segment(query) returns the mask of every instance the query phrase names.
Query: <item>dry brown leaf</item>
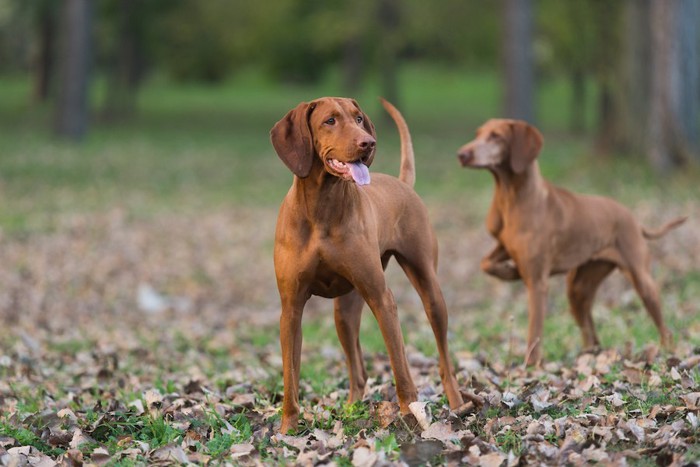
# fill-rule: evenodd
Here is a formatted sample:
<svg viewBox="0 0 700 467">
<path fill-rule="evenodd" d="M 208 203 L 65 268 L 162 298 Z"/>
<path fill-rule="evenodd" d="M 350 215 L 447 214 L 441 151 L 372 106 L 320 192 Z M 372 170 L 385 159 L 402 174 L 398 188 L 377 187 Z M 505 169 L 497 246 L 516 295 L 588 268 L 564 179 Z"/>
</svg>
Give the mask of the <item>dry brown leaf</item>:
<svg viewBox="0 0 700 467">
<path fill-rule="evenodd" d="M 255 451 L 254 445 L 247 443 L 242 444 L 234 444 L 230 447 L 229 452 L 232 458 L 235 459 L 247 456 Z"/>
<path fill-rule="evenodd" d="M 251 393 L 244 394 L 237 394 L 231 399 L 231 404 L 240 406 L 248 408 L 252 408 L 255 403 L 255 395 Z"/>
<path fill-rule="evenodd" d="M 690 369 L 700 365 L 700 355 L 693 355 L 680 362 L 678 366 L 682 369 Z"/>
<path fill-rule="evenodd" d="M 636 419 L 632 419 L 627 421 L 626 426 L 629 432 L 635 437 L 638 442 L 642 442 L 646 439 L 644 428 L 640 425 Z"/>
<path fill-rule="evenodd" d="M 71 449 L 78 449 L 82 445 L 88 443 L 95 443 L 95 440 L 88 436 L 83 433 L 81 429 L 76 429 L 73 434 L 72 438 L 69 444 Z"/>
<path fill-rule="evenodd" d="M 433 422 L 428 428 L 421 433 L 421 437 L 424 439 L 435 439 L 447 443 L 454 441 L 458 441 L 467 435 L 471 435 L 471 433 L 467 430 L 454 431 L 451 424 L 440 422 Z"/>
<path fill-rule="evenodd" d="M 478 462 L 479 467 L 499 467 L 507 458 L 507 456 L 499 452 L 493 452 L 479 457 Z"/>
<path fill-rule="evenodd" d="M 374 465 L 377 461 L 379 457 L 377 453 L 372 451 L 367 447 L 361 447 L 354 450 L 352 460 L 352 465 L 356 467 L 370 467 Z"/>
<path fill-rule="evenodd" d="M 426 430 L 429 428 L 431 420 L 431 416 L 429 411 L 427 407 L 427 402 L 416 401 L 409 404 L 409 408 L 412 414 L 413 414 L 422 430 Z"/>
<path fill-rule="evenodd" d="M 680 381 L 681 379 L 681 375 L 676 368 L 677 367 L 672 367 L 670 373 L 671 378 L 675 381 Z"/>
<path fill-rule="evenodd" d="M 692 392 L 687 394 L 678 396 L 686 405 L 689 410 L 700 410 L 700 392 Z"/>
<path fill-rule="evenodd" d="M 159 448 L 150 453 L 149 459 L 160 461 L 165 461 L 182 464 L 186 464 L 189 460 L 187 455 L 181 447 L 177 445 L 171 444 Z"/>
<path fill-rule="evenodd" d="M 375 418 L 380 428 L 385 428 L 392 424 L 396 420 L 399 415 L 400 411 L 399 405 L 397 403 L 385 401 L 381 401 L 374 406 Z"/>
</svg>

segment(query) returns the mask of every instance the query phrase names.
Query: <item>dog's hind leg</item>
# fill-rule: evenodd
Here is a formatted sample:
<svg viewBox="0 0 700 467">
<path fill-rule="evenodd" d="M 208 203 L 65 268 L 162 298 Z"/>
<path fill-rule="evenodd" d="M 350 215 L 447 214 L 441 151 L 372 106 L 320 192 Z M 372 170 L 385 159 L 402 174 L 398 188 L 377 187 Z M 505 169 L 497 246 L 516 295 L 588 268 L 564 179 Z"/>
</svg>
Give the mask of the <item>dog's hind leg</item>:
<svg viewBox="0 0 700 467">
<path fill-rule="evenodd" d="M 446 306 L 437 278 L 434 267 L 425 255 L 418 255 L 410 259 L 404 256 L 396 255 L 397 260 L 421 298 L 427 316 L 435 337 L 439 356 L 439 367 L 442 384 L 451 408 L 456 409 L 464 403 L 459 390 L 450 358 L 447 340 L 448 322 L 448 316 Z"/>
<path fill-rule="evenodd" d="M 576 321 L 581 331 L 584 350 L 592 350 L 599 347 L 600 343 L 595 331 L 592 314 L 592 306 L 598 287 L 607 276 L 615 269 L 616 265 L 606 261 L 592 261 L 582 265 L 568 273 L 567 280 L 567 293 L 570 305 L 570 310 Z"/>
<path fill-rule="evenodd" d="M 349 377 L 349 393 L 348 402 L 352 403 L 361 400 L 363 396 L 367 379 L 367 375 L 363 360 L 359 337 L 362 310 L 365 302 L 357 291 L 353 291 L 334 300 L 334 314 L 337 333 L 345 354 Z"/>
</svg>

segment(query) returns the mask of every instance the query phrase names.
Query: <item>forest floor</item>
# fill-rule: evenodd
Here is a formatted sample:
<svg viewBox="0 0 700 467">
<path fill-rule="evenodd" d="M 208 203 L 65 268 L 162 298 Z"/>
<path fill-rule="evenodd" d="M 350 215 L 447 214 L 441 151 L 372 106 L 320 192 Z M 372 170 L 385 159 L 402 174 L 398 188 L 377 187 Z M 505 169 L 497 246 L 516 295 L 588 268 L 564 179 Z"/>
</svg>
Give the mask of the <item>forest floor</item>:
<svg viewBox="0 0 700 467">
<path fill-rule="evenodd" d="M 553 278 L 545 334 L 545 365 L 540 369 L 522 369 L 526 329 L 526 299 L 523 286 L 484 277 L 477 264 L 492 243 L 480 224 L 470 224 L 461 207 L 430 206 L 442 249 L 440 279 L 450 312 L 450 344 L 461 389 L 478 403 L 458 414 L 447 409 L 440 385 L 432 336 L 417 296 L 395 264 L 388 269 L 389 282 L 398 302 L 412 373 L 421 394 L 418 409 L 427 409 L 426 420 L 400 417 L 387 356 L 371 312 L 365 314 L 362 339 L 370 381 L 363 402 L 347 406 L 347 379 L 342 352 L 334 332 L 331 301 L 312 299 L 305 312 L 301 386 L 302 422 L 295 435 L 277 434 L 282 393 L 278 322 L 279 310 L 271 258 L 276 209 L 236 207 L 206 214 L 130 219 L 118 209 L 98 215 L 74 215 L 58 221 L 53 231 L 0 240 L 0 295 L 4 319 L 0 342 L 0 461 L 49 465 L 49 460 L 118 464 L 162 462 L 323 463 L 366 465 L 373 463 L 515 465 L 526 462 L 586 464 L 591 462 L 680 464 L 700 458 L 698 416 L 700 405 L 700 322 L 697 297 L 700 292 L 699 206 L 664 206 L 652 204 L 637 206 L 645 225 L 655 225 L 679 213 L 695 214 L 688 224 L 653 244 L 654 271 L 662 291 L 664 312 L 675 337 L 674 351 L 659 349 L 655 329 L 626 280 L 616 273 L 603 285 L 594 311 L 605 351 L 579 355 L 580 338 L 566 306 L 563 280 Z"/>
<path fill-rule="evenodd" d="M 449 309 L 449 342 L 460 388 L 473 404 L 450 412 L 440 386 L 434 339 L 416 293 L 394 262 L 387 269 L 388 283 L 396 298 L 413 378 L 420 392 L 413 416 L 399 417 L 389 360 L 374 317 L 365 308 L 361 338 L 369 380 L 363 401 L 347 406 L 348 380 L 329 301 L 313 297 L 304 313 L 300 395 L 303 417 L 295 434 L 278 435 L 283 382 L 279 344 L 279 302 L 271 259 L 277 208 L 292 179 L 273 152 L 267 134 L 271 125 L 300 100 L 340 93 L 333 85 L 311 89 L 271 87 L 254 74 L 219 88 L 172 86 L 156 82 L 142 92 L 139 115 L 130 123 L 96 124 L 81 146 L 53 140 L 48 132 L 50 111 L 26 106 L 29 82 L 2 81 L 0 184 L 0 465 L 93 464 L 105 465 L 184 464 L 482 465 L 487 466 L 543 464 L 683 465 L 700 459 L 700 207 L 697 166 L 664 176 L 652 173 L 639 157 L 599 158 L 590 149 L 590 137 L 575 137 L 564 131 L 566 88 L 550 85 L 541 96 L 545 145 L 540 161 L 544 176 L 572 190 L 611 196 L 628 205 L 645 226 L 656 227 L 677 216 L 689 216 L 688 223 L 651 244 L 653 274 L 660 287 L 665 318 L 674 336 L 674 349 L 659 349 L 656 330 L 630 285 L 616 272 L 601 286 L 593 312 L 603 351 L 581 355 L 581 338 L 567 307 L 564 278 L 552 277 L 543 343 L 545 363 L 539 370 L 522 368 L 527 325 L 526 293 L 521 283 L 504 283 L 480 273 L 479 260 L 494 246 L 483 225 L 493 187 L 489 174 L 459 168 L 454 154 L 485 118 L 496 115 L 498 98 L 494 76 L 467 76 L 458 71 L 410 69 L 406 74 L 403 108 L 416 147 L 417 190 L 428 206 L 440 247 L 439 279 Z M 398 172 L 398 140 L 394 127 L 383 120 L 372 87 L 357 99 L 377 125 L 379 147 L 372 171 Z"/>
</svg>

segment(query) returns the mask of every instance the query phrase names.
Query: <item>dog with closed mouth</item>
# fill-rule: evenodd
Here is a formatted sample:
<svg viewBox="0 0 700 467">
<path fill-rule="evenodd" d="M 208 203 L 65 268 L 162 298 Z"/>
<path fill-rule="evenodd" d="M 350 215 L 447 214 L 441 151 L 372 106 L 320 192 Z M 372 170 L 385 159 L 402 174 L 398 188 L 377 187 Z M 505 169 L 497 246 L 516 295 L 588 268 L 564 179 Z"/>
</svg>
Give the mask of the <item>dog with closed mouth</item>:
<svg viewBox="0 0 700 467">
<path fill-rule="evenodd" d="M 610 198 L 576 194 L 552 184 L 543 178 L 536 160 L 543 144 L 543 137 L 536 128 L 520 120 L 490 119 L 477 130 L 475 139 L 461 147 L 458 152 L 458 158 L 463 167 L 487 169 L 494 175 L 496 187 L 486 221 L 487 228 L 498 244 L 480 263 L 484 272 L 506 281 L 523 280 L 528 290 L 528 347 L 525 360 L 527 365 L 538 365 L 542 359 L 541 348 L 543 323 L 547 308 L 548 276 L 567 273 L 567 293 L 571 311 L 582 334 L 584 351 L 596 349 L 600 344 L 593 325 L 592 305 L 598 287 L 613 270 L 618 269 L 631 281 L 659 332 L 662 345 L 671 345 L 671 335 L 663 320 L 657 287 L 650 274 L 650 258 L 647 240 L 658 238 L 685 221 L 684 217 L 673 220 L 653 233 L 641 227 L 628 209 Z"/>
<path fill-rule="evenodd" d="M 394 298 L 385 281 L 384 270 L 391 257 L 395 258 L 419 294 L 436 339 L 443 387 L 452 408 L 460 407 L 462 400 L 449 356 L 447 337 L 448 318 L 445 303 L 437 279 L 437 241 L 429 222 L 426 208 L 413 189 L 415 179 L 414 156 L 409 130 L 399 111 L 386 101 L 381 101 L 397 125 L 401 138 L 400 177 L 369 172 L 376 150 L 375 129 L 370 119 L 353 99 L 327 97 L 299 104 L 271 128 L 271 141 L 279 157 L 294 175 L 292 186 L 282 203 L 278 217 L 274 248 L 274 265 L 281 302 L 280 335 L 283 365 L 284 395 L 280 432 L 285 433 L 297 426 L 299 414 L 298 394 L 302 337 L 301 321 L 305 303 L 313 295 L 334 299 L 334 314 L 337 333 L 345 354 L 349 377 L 349 402 L 360 400 L 364 393 L 367 377 L 359 341 L 359 332 L 362 308 L 366 302 L 378 322 L 389 356 L 401 412 L 408 413 L 410 403 L 417 400 L 417 391 L 410 375 Z"/>
</svg>

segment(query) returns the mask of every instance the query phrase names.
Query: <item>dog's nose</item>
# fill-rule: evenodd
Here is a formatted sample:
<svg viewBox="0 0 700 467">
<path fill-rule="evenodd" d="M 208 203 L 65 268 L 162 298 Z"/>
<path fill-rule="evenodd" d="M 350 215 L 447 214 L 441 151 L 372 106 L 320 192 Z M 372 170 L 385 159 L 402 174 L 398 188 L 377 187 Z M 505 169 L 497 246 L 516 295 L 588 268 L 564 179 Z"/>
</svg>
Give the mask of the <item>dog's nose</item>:
<svg viewBox="0 0 700 467">
<path fill-rule="evenodd" d="M 458 154 L 458 158 L 460 162 L 463 166 L 467 165 L 473 160 L 474 156 L 473 152 L 470 148 L 465 150 L 461 150 Z"/>
<path fill-rule="evenodd" d="M 376 144 L 376 140 L 374 138 L 370 137 L 358 141 L 358 145 L 360 149 L 365 150 L 369 150 L 374 149 Z"/>
</svg>

